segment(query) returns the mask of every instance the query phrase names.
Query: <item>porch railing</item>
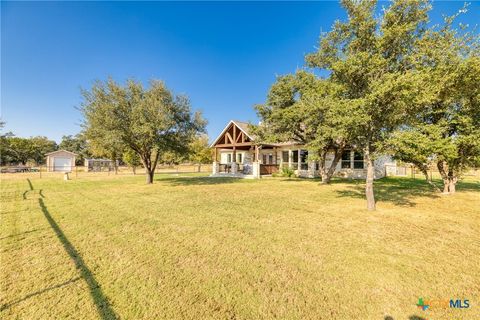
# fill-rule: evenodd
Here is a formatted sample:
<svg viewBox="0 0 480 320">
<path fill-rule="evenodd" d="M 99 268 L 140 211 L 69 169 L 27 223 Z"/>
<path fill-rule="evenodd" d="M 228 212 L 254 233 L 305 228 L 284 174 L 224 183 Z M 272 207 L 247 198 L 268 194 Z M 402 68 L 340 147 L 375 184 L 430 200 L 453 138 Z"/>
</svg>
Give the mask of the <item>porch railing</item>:
<svg viewBox="0 0 480 320">
<path fill-rule="evenodd" d="M 275 164 L 261 164 L 260 167 L 260 174 L 263 175 L 267 175 L 275 173 L 279 171 L 279 165 Z"/>
<path fill-rule="evenodd" d="M 237 170 L 236 171 L 237 173 L 250 174 L 251 168 L 247 165 L 242 164 L 244 163 L 230 163 L 226 164 L 219 164 L 219 173 L 231 173 L 233 172 L 232 167 L 233 166 L 235 165 Z"/>
</svg>

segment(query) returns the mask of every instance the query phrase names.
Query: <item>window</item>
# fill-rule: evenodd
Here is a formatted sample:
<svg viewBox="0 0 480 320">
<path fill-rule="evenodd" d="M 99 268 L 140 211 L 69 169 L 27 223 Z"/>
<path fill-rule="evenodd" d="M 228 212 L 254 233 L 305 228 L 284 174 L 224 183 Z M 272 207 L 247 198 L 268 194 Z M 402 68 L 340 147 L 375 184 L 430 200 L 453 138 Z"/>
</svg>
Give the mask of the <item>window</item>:
<svg viewBox="0 0 480 320">
<path fill-rule="evenodd" d="M 240 153 L 238 154 L 237 155 L 237 161 L 238 163 L 242 163 L 242 154 Z"/>
<path fill-rule="evenodd" d="M 287 151 L 282 151 L 282 162 L 287 163 L 289 162 L 289 152 Z"/>
<path fill-rule="evenodd" d="M 273 164 L 273 154 L 269 154 L 268 157 L 269 164 Z"/>
<path fill-rule="evenodd" d="M 300 150 L 300 154 L 301 170 L 308 170 L 308 165 L 307 161 L 308 155 L 308 151 L 306 150 Z"/>
<path fill-rule="evenodd" d="M 364 158 L 362 153 L 358 152 L 354 152 L 354 169 L 364 169 Z"/>
<path fill-rule="evenodd" d="M 341 164 L 341 168 L 351 168 L 351 163 L 350 154 L 351 154 L 350 150 L 347 150 L 343 152 L 342 157 Z"/>
<path fill-rule="evenodd" d="M 262 156 L 262 162 L 263 164 L 267 164 L 267 156 L 268 155 L 264 154 Z"/>
<path fill-rule="evenodd" d="M 227 163 L 233 162 L 232 161 L 232 155 L 231 154 L 227 154 Z"/>
<path fill-rule="evenodd" d="M 297 163 L 299 159 L 298 155 L 298 151 L 296 149 L 294 152 L 293 150 L 292 156 L 293 160 L 292 158 L 292 162 Z"/>
</svg>

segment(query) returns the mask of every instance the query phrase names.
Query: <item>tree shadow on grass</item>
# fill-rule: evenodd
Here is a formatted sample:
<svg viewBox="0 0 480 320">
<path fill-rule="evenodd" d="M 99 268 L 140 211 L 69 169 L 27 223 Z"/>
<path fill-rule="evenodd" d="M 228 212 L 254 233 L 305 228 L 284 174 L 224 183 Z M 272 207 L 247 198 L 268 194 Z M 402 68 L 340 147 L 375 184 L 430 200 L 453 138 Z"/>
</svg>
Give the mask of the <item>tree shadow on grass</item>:
<svg viewBox="0 0 480 320">
<path fill-rule="evenodd" d="M 417 197 L 427 197 L 433 199 L 440 198 L 442 194 L 434 190 L 425 180 L 421 179 L 407 178 L 387 177 L 374 181 L 374 189 L 376 201 L 390 202 L 400 206 L 414 206 L 417 204 L 412 200 Z M 349 184 L 346 189 L 335 191 L 342 197 L 350 197 L 364 199 L 365 197 L 365 185 L 363 180 L 357 180 L 353 181 L 344 181 L 343 183 Z M 457 192 L 468 191 L 480 191 L 480 184 L 468 181 L 459 181 L 457 184 Z M 442 185 L 442 180 L 434 180 L 433 182 L 438 186 Z"/>
<path fill-rule="evenodd" d="M 45 217 L 63 246 L 65 250 L 72 260 L 80 274 L 81 278 L 83 278 L 89 287 L 90 294 L 97 309 L 97 311 L 101 319 L 118 319 L 118 317 L 110 305 L 98 282 L 90 270 L 85 263 L 82 257 L 65 235 L 59 226 L 50 214 L 42 198 L 38 199 L 38 201 L 41 209 Z"/>
<path fill-rule="evenodd" d="M 417 315 L 412 315 L 410 316 L 409 316 L 408 320 L 426 320 L 426 318 L 421 317 Z M 390 316 L 385 316 L 384 320 L 394 320 L 394 318 Z"/>
<path fill-rule="evenodd" d="M 205 177 L 199 176 L 201 177 L 186 177 L 164 178 L 154 180 L 160 182 L 165 182 L 171 185 L 176 186 L 204 185 L 216 185 L 232 183 L 239 182 L 246 179 L 230 177 Z"/>
<path fill-rule="evenodd" d="M 20 299 L 15 300 L 9 303 L 5 304 L 0 307 L 0 311 L 2 311 L 22 302 L 28 299 L 33 297 L 55 289 L 63 287 L 75 282 L 81 279 L 81 277 L 76 277 L 65 282 L 43 289 L 27 295 L 24 297 Z"/>
<path fill-rule="evenodd" d="M 48 228 L 37 228 L 39 229 L 35 229 L 26 231 L 19 233 L 14 234 L 0 238 L 0 240 L 2 240 L 15 237 L 19 237 L 23 235 L 36 232 L 47 229 Z"/>
<path fill-rule="evenodd" d="M 412 207 L 417 204 L 412 200 L 417 197 L 428 197 L 434 199 L 440 197 L 440 194 L 436 193 L 426 182 L 418 179 L 383 178 L 374 182 L 374 192 L 376 201 L 393 203 L 399 206 L 407 206 Z M 355 181 L 349 185 L 344 189 L 335 191 L 342 197 L 348 197 L 361 199 L 365 199 L 365 186 L 363 181 Z"/>
</svg>

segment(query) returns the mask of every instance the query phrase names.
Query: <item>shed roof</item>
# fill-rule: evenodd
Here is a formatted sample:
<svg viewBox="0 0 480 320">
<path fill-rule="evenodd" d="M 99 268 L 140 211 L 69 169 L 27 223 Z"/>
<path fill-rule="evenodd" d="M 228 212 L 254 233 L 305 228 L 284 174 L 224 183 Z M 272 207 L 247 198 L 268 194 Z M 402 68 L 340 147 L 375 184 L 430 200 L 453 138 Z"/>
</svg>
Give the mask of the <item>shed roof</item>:
<svg viewBox="0 0 480 320">
<path fill-rule="evenodd" d="M 78 156 L 78 154 L 62 149 L 60 150 L 55 151 L 45 154 L 46 156 L 53 155 L 57 153 L 63 152 L 71 154 L 73 156 Z"/>
</svg>

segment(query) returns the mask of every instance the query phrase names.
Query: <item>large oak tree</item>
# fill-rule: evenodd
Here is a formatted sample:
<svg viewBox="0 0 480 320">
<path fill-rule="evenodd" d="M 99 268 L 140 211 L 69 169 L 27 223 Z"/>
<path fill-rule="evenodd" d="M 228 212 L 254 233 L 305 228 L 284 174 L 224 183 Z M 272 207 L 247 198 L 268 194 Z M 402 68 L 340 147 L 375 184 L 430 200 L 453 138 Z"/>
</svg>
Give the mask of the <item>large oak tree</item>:
<svg viewBox="0 0 480 320">
<path fill-rule="evenodd" d="M 112 150 L 118 149 L 119 158 L 127 147 L 137 153 L 147 173 L 146 180 L 148 184 L 152 183 L 156 166 L 160 155 L 167 152 L 187 153 L 188 147 L 192 140 L 199 132 L 203 132 L 206 123 L 199 112 L 193 113 L 188 97 L 182 96 L 174 96 L 162 81 L 152 80 L 149 88 L 144 88 L 140 82 L 131 79 L 123 86 L 110 79 L 105 82 L 96 82 L 90 91 L 83 91 L 84 100 L 81 109 L 84 115 L 84 128 L 87 139 L 95 145 L 108 147 L 109 145 L 116 146 Z"/>
<path fill-rule="evenodd" d="M 338 97 L 338 88 L 330 81 L 319 78 L 305 69 L 292 75 L 287 75 L 279 77 L 270 90 L 265 104 L 257 105 L 256 110 L 262 121 L 260 126 L 255 128 L 255 132 L 261 141 L 270 142 L 292 141 L 305 145 L 309 152 L 309 160 L 317 160 L 323 184 L 329 183 L 345 148 L 353 133 L 349 121 L 351 115 L 348 109 Z M 333 152 L 333 158 L 328 167 L 326 164 L 328 152 Z"/>
<path fill-rule="evenodd" d="M 441 175 L 443 182 L 443 194 L 455 193 L 456 183 L 467 168 L 480 165 L 480 36 L 463 27 L 457 30 L 452 27 L 456 16 L 446 17 L 443 25 L 433 27 L 427 31 L 418 44 L 417 52 L 414 57 L 413 61 L 417 73 L 421 75 L 422 81 L 419 86 L 421 90 L 415 112 L 412 112 L 409 122 L 394 133 L 387 141 L 386 147 L 399 159 L 415 164 L 425 175 L 430 166 L 436 165 Z"/>
<path fill-rule="evenodd" d="M 342 89 L 341 97 L 345 106 L 353 110 L 351 114 L 351 128 L 356 134 L 354 145 L 363 150 L 367 169 L 366 187 L 367 209 L 375 210 L 375 201 L 373 188 L 374 172 L 374 160 L 377 155 L 377 146 L 383 142 L 389 134 L 403 123 L 417 96 L 418 81 L 413 69 L 411 57 L 415 51 L 417 43 L 425 31 L 428 11 L 430 7 L 427 1 L 419 0 L 397 0 L 384 10 L 380 17 L 376 16 L 376 1 L 367 0 L 363 1 L 345 0 L 341 2 L 348 15 L 347 21 L 337 21 L 330 32 L 322 36 L 318 51 L 307 56 L 308 66 L 328 70 L 330 80 Z"/>
</svg>

